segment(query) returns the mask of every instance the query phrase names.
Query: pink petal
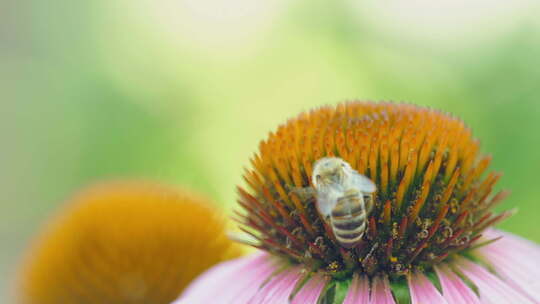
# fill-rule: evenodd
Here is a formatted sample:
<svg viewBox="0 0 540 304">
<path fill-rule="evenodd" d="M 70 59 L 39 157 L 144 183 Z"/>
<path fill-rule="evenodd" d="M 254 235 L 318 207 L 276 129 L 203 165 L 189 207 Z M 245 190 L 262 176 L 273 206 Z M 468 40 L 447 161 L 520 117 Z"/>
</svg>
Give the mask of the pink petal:
<svg viewBox="0 0 540 304">
<path fill-rule="evenodd" d="M 186 303 L 216 303 L 218 298 L 220 303 L 247 303 L 250 298 L 252 298 L 262 284 L 277 268 L 274 261 L 266 254 L 256 254 L 253 255 L 222 263 L 215 266 L 197 278 L 186 290 L 175 304 Z"/>
<path fill-rule="evenodd" d="M 369 304 L 369 279 L 364 275 L 361 276 L 354 272 L 352 281 L 343 304 Z"/>
<path fill-rule="evenodd" d="M 518 249 L 523 250 L 527 250 L 534 254 L 540 255 L 540 246 L 532 241 L 528 240 L 513 234 L 498 230 L 492 229 L 484 232 L 483 234 L 485 238 L 492 239 L 503 235 L 502 239 L 482 248 L 493 247 L 498 248 L 505 247 L 509 245 L 515 246 Z M 520 251 L 516 251 L 519 252 L 524 252 Z"/>
<path fill-rule="evenodd" d="M 506 282 L 509 285 L 532 300 L 536 299 L 535 303 L 540 303 L 540 247 L 529 241 L 510 234 L 496 231 L 490 231 L 485 234 L 490 240 L 501 235 L 503 238 L 489 245 L 482 247 L 477 250 L 478 254 L 484 258 Z"/>
<path fill-rule="evenodd" d="M 322 275 L 316 274 L 305 284 L 295 296 L 293 300 L 292 299 L 292 304 L 318 303 L 317 302 L 322 291 L 329 279 Z"/>
<path fill-rule="evenodd" d="M 411 300 L 412 304 L 420 304 L 424 303 L 437 304 L 447 304 L 447 302 L 439 292 L 436 288 L 426 276 L 419 272 L 408 276 L 408 282 L 410 290 L 411 296 Z"/>
<path fill-rule="evenodd" d="M 300 267 L 292 267 L 275 276 L 256 293 L 248 302 L 249 304 L 282 303 L 287 303 L 292 292 L 298 281 L 302 276 L 301 269 Z M 235 303 L 245 303 L 241 302 L 235 301 Z"/>
<path fill-rule="evenodd" d="M 515 303 L 524 304 L 535 303 L 503 281 L 480 266 L 463 258 L 456 263 L 459 270 L 471 280 L 475 284 L 479 291 L 480 297 L 483 303 L 500 304 Z"/>
<path fill-rule="evenodd" d="M 395 304 L 390 288 L 388 280 L 386 276 L 381 277 L 377 276 L 373 282 L 372 291 L 370 300 L 370 304 Z"/>
<path fill-rule="evenodd" d="M 435 269 L 442 287 L 443 296 L 449 304 L 460 304 L 464 303 L 473 304 L 479 304 L 481 303 L 479 299 L 475 293 L 467 286 L 463 280 L 456 275 L 451 269 L 444 265 L 440 265 L 435 267 Z"/>
</svg>

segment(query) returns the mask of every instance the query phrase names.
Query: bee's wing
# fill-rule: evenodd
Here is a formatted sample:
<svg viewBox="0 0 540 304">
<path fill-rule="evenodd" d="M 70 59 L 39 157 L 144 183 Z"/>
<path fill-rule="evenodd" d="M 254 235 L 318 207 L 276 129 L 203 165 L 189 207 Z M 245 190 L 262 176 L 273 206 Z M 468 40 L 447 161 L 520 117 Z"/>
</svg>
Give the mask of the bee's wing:
<svg viewBox="0 0 540 304">
<path fill-rule="evenodd" d="M 365 176 L 355 172 L 353 175 L 353 179 L 352 181 L 355 186 L 361 191 L 365 193 L 372 193 L 376 191 L 376 186 L 370 179 Z"/>
<path fill-rule="evenodd" d="M 316 205 L 318 210 L 321 215 L 325 218 L 331 215 L 332 210 L 333 210 L 337 203 L 337 200 L 339 196 L 335 191 L 331 191 L 325 192 L 321 191 L 317 191 Z"/>
</svg>

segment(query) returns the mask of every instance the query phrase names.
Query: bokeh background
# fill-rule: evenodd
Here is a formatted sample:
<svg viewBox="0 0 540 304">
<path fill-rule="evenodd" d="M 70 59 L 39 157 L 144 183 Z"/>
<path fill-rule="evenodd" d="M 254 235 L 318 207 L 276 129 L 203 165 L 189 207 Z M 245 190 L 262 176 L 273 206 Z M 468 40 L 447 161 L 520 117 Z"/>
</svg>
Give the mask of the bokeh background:
<svg viewBox="0 0 540 304">
<path fill-rule="evenodd" d="M 19 260 L 29 240 L 55 209 L 80 188 L 97 181 L 126 177 L 144 177 L 175 184 L 183 184 L 208 194 L 227 210 L 234 206 L 236 184 L 241 182 L 241 171 L 261 140 L 279 124 L 303 110 L 351 99 L 408 101 L 452 112 L 465 120 L 483 142 L 483 151 L 494 155 L 492 168 L 506 173 L 498 185 L 514 191 L 502 208 L 519 207 L 519 213 L 501 226 L 507 229 L 540 242 L 540 188 L 537 183 L 540 170 L 540 18 L 540 4 L 536 0 L 360 1 L 274 0 L 163 0 L 27 1 L 5 0 L 0 3 L 0 288 L 0 302 L 9 301 L 9 287 Z"/>
</svg>

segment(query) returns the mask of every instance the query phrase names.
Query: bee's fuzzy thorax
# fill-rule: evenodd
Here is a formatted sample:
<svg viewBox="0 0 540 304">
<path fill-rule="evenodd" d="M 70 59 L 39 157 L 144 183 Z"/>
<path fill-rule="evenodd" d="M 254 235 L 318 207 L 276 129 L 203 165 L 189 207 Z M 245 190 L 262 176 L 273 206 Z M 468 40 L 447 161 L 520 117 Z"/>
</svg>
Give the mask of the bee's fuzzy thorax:
<svg viewBox="0 0 540 304">
<path fill-rule="evenodd" d="M 336 276 L 351 272 L 362 272 L 368 274 L 385 273 L 394 278 L 403 275 L 415 268 L 429 267 L 475 246 L 484 230 L 509 216 L 510 212 L 495 214 L 491 209 L 508 194 L 504 190 L 493 195 L 493 189 L 501 174 L 486 172 L 492 157 L 479 153 L 479 143 L 461 120 L 438 111 L 407 104 L 359 102 L 347 102 L 334 107 L 328 106 L 303 113 L 281 126 L 262 142 L 244 175 L 247 187 L 239 187 L 239 203 L 245 212 L 238 214 L 242 229 L 258 240 L 255 246 L 315 270 L 321 270 Z M 369 215 L 368 230 L 363 236 L 363 241 L 354 248 L 344 248 L 337 243 L 330 228 L 317 211 L 314 198 L 292 190 L 311 187 L 313 165 L 318 159 L 331 156 L 342 158 L 355 170 L 371 179 L 377 186 L 373 209 Z"/>
</svg>

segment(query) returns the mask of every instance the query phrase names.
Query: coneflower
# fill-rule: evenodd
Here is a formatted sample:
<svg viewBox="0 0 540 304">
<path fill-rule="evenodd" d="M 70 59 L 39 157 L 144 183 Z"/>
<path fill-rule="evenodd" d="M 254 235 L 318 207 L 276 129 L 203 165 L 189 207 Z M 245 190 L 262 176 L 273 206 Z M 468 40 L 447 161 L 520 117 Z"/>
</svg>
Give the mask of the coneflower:
<svg viewBox="0 0 540 304">
<path fill-rule="evenodd" d="M 244 175 L 247 188 L 238 188 L 241 211 L 236 214 L 242 230 L 251 238 L 250 244 L 261 250 L 257 254 L 220 264 L 198 278 L 185 292 L 178 303 L 415 303 L 429 304 L 450 303 L 540 303 L 540 250 L 537 245 L 509 234 L 494 230 L 492 226 L 511 215 L 511 211 L 496 213 L 492 209 L 507 196 L 506 190 L 494 193 L 493 189 L 501 174 L 487 171 L 492 156 L 479 153 L 479 143 L 461 120 L 437 111 L 407 104 L 350 102 L 333 107 L 325 107 L 301 114 L 280 127 L 261 143 Z M 326 157 L 334 157 L 372 181 L 377 191 L 364 197 L 364 217 L 352 229 L 363 223 L 365 228 L 360 240 L 350 245 L 336 239 L 336 225 L 317 207 L 321 198 L 313 179 L 314 163 Z"/>
<path fill-rule="evenodd" d="M 168 303 L 174 300 L 191 280 L 212 265 L 239 255 L 239 248 L 224 236 L 225 221 L 211 206 L 207 199 L 192 193 L 147 182 L 117 182 L 94 187 L 82 193 L 62 209 L 58 216 L 52 219 L 31 248 L 22 266 L 18 288 L 19 304 L 69 304 Z"/>
</svg>

